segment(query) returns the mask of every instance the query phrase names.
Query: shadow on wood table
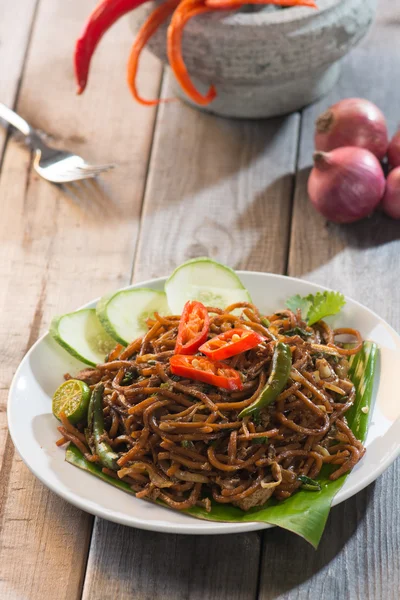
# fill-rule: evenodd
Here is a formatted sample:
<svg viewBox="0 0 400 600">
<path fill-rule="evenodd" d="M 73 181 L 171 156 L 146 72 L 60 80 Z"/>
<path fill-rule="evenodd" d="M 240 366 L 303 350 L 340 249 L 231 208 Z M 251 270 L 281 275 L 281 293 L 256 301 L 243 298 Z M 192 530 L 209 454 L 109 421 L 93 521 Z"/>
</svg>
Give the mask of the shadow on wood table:
<svg viewBox="0 0 400 600">
<path fill-rule="evenodd" d="M 346 246 L 362 249 L 382 246 L 396 240 L 400 239 L 400 231 L 399 222 L 388 217 L 380 212 L 376 212 L 371 217 L 350 225 L 335 225 L 331 223 L 327 226 L 331 233 L 339 238 L 344 242 Z"/>
<path fill-rule="evenodd" d="M 108 220 L 122 219 L 125 216 L 111 196 L 106 184 L 103 180 L 95 179 L 89 179 L 80 181 L 63 184 L 53 184 L 66 196 L 65 200 L 70 199 L 77 208 L 92 218 L 94 222 Z"/>
<path fill-rule="evenodd" d="M 295 597 L 301 585 L 312 579 L 318 572 L 323 572 L 326 578 L 325 595 L 319 596 L 310 589 L 307 597 L 324 599 L 345 598 L 343 587 L 346 579 L 336 572 L 335 576 L 331 577 L 328 564 L 339 556 L 345 546 L 355 534 L 358 527 L 364 519 L 368 505 L 373 497 L 375 484 L 373 483 L 360 493 L 332 509 L 325 531 L 317 551 L 304 540 L 286 531 L 276 528 L 270 531 L 265 532 L 262 552 L 261 565 L 260 600 L 271 600 Z M 289 592 L 293 590 L 293 597 Z"/>
</svg>

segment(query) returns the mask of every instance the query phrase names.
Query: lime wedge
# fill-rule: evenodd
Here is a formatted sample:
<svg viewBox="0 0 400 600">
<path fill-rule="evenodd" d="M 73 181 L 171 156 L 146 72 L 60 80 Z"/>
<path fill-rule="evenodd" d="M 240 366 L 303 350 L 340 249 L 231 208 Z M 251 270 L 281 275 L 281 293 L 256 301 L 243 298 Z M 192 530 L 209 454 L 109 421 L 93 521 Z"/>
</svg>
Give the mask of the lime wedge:
<svg viewBox="0 0 400 600">
<path fill-rule="evenodd" d="M 84 419 L 87 415 L 88 408 L 91 392 L 87 384 L 79 380 L 71 379 L 64 382 L 55 392 L 52 401 L 52 411 L 55 417 L 60 420 L 59 416 L 61 412 L 65 413 L 71 424 L 75 424 Z"/>
</svg>

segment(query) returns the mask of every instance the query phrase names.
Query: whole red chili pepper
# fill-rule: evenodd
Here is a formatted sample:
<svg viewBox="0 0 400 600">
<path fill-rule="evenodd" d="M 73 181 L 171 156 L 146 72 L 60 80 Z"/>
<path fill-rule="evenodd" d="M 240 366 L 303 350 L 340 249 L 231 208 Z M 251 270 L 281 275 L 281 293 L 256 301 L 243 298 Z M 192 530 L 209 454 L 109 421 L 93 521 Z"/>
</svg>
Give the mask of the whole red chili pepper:
<svg viewBox="0 0 400 600">
<path fill-rule="evenodd" d="M 93 11 L 89 17 L 80 36 L 75 45 L 74 63 L 76 80 L 78 85 L 77 93 L 81 94 L 85 89 L 87 82 L 91 59 L 97 46 L 105 32 L 121 17 L 149 0 L 103 0 Z"/>
</svg>

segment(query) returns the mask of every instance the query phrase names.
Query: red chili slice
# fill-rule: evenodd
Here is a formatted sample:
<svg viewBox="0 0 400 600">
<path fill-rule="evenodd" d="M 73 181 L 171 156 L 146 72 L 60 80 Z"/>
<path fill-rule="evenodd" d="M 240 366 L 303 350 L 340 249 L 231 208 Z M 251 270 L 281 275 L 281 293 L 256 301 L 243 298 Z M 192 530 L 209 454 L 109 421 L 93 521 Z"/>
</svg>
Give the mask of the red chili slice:
<svg viewBox="0 0 400 600">
<path fill-rule="evenodd" d="M 241 380 L 239 372 L 234 369 L 229 367 L 223 363 L 211 361 L 201 356 L 175 355 L 170 358 L 170 365 L 172 373 L 179 376 L 199 381 L 218 387 L 230 390 L 239 390 L 243 389 L 243 384 Z"/>
<path fill-rule="evenodd" d="M 222 360 L 246 351 L 257 346 L 259 344 L 265 340 L 265 338 L 256 332 L 251 330 L 246 329 L 234 328 L 210 339 L 199 348 L 199 351 L 203 353 L 213 360 Z"/>
<path fill-rule="evenodd" d="M 175 350 L 175 354 L 194 354 L 202 343 L 203 344 L 207 338 L 209 330 L 209 316 L 206 307 L 201 303 L 197 301 L 189 301 L 185 304 L 179 324 L 177 339 Z"/>
</svg>

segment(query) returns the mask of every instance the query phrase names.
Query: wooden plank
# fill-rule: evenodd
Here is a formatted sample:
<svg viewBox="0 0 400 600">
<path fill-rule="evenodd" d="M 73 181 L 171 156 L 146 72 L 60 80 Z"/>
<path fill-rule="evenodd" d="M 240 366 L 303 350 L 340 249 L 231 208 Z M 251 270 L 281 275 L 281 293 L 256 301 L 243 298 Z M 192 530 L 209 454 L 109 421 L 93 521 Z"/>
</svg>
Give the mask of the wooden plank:
<svg viewBox="0 0 400 600">
<path fill-rule="evenodd" d="M 304 111 L 300 152 L 299 171 L 296 189 L 289 267 L 289 274 L 302 277 L 342 291 L 359 300 L 382 315 L 396 328 L 400 327 L 400 294 L 398 284 L 398 260 L 400 245 L 398 224 L 380 215 L 351 226 L 328 225 L 315 212 L 308 201 L 306 187 L 313 146 L 312 138 L 314 121 L 317 115 L 333 102 L 348 96 L 366 97 L 377 103 L 387 115 L 392 133 L 399 122 L 398 104 L 393 101 L 392 83 L 400 76 L 398 22 L 390 0 L 380 2 L 379 18 L 370 36 L 346 60 L 339 83 L 330 95 Z M 400 586 L 400 568 L 398 558 L 400 549 L 399 486 L 399 465 L 398 460 L 377 482 L 341 505 L 333 509 L 323 539 L 317 552 L 295 536 L 274 529 L 264 535 L 262 574 L 259 597 L 263 600 L 304 600 L 313 598 L 382 600 L 394 600 L 398 598 Z"/>
<path fill-rule="evenodd" d="M 142 220 L 139 251 L 135 264 L 134 279 L 140 280 L 170 273 L 179 263 L 194 256 L 207 255 L 237 268 L 281 272 L 285 270 L 291 194 L 298 134 L 298 115 L 262 122 L 227 121 L 195 110 L 179 103 L 172 103 L 159 108 Z M 96 519 L 84 589 L 84 598 L 113 598 L 116 592 L 119 599 L 172 598 L 252 599 L 256 596 L 260 536 L 256 533 L 215 537 L 162 535 L 125 529 Z M 163 92 L 166 97 L 173 92 L 167 80 Z M 106 576 L 112 572 L 112 581 Z"/>
<path fill-rule="evenodd" d="M 25 0 L 22 2 L 11 3 L 7 0 L 0 0 L 0 63 L 1 67 L 0 72 L 0 94 L 1 102 L 8 105 L 13 106 L 23 65 L 36 6 L 38 0 Z M 6 134 L 6 130 L 2 126 L 0 129 L 0 168 Z"/>
<path fill-rule="evenodd" d="M 299 117 L 297 113 L 288 117 L 256 122 L 222 119 L 195 110 L 180 103 L 172 103 L 160 108 L 145 200 L 139 250 L 134 273 L 137 280 L 170 273 L 172 269 L 183 261 L 196 256 L 207 255 L 236 268 L 263 270 L 280 273 L 284 271 L 286 264 L 291 198 Z M 173 94 L 167 80 L 163 94 Z"/>
<path fill-rule="evenodd" d="M 37 2 L 36 0 L 30 0 L 24 3 L 23 7 L 21 3 L 14 6 L 6 0 L 0 0 L 0 62 L 1 66 L 0 73 L 0 98 L 3 103 L 13 106 L 17 92 L 32 28 Z M 2 456 L 7 436 L 7 428 L 5 408 L 7 389 L 6 384 L 0 375 L 0 457 Z M 7 133 L 7 129 L 1 126 L 0 131 L 0 174 Z M 1 201 L 5 202 L 7 200 L 4 196 Z"/>
<path fill-rule="evenodd" d="M 30 172 L 30 154 L 12 141 L 8 144 L 0 186 L 2 204 L 0 260 L 2 285 L 0 289 L 0 375 L 2 427 L 0 433 L 1 470 L 0 483 L 0 597 L 5 599 L 80 598 L 93 518 L 69 505 L 48 491 L 30 473 L 15 453 L 4 426 L 6 391 L 18 363 L 28 348 L 47 327 L 52 316 L 75 308 L 94 297 L 129 282 L 156 111 L 139 107 L 132 102 L 125 83 L 125 64 L 132 37 L 126 23 L 118 24 L 98 51 L 87 95 L 80 99 L 75 96 L 72 76 L 71 53 L 74 39 L 92 5 L 91 1 L 71 0 L 67 2 L 41 1 L 18 104 L 18 111 L 36 126 L 52 134 L 58 144 L 79 152 L 90 160 L 101 162 L 114 161 L 119 167 L 97 184 L 84 184 L 70 189 L 69 196 Z M 144 57 L 142 86 L 147 94 L 157 96 L 162 69 L 152 58 Z"/>
<path fill-rule="evenodd" d="M 259 536 L 253 533 L 236 536 L 196 536 L 161 534 L 119 526 L 101 519 L 96 519 L 92 541 L 83 596 L 83 600 L 98 598 L 109 600 L 128 598 L 138 600 L 153 599 L 194 600 L 219 600 L 226 597 L 232 600 L 249 600 L 255 598 L 258 572 Z"/>
</svg>

